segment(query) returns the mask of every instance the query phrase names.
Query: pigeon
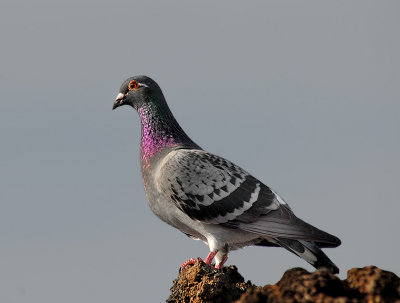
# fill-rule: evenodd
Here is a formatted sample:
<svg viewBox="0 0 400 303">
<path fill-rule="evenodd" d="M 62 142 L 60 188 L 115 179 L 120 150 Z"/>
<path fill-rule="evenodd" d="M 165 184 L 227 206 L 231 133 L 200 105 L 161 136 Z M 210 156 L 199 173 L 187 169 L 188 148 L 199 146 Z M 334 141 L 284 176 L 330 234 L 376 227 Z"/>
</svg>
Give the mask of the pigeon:
<svg viewBox="0 0 400 303">
<path fill-rule="evenodd" d="M 139 114 L 141 122 L 140 164 L 144 188 L 150 208 L 161 220 L 174 227 L 193 239 L 202 241 L 208 246 L 210 251 L 204 262 L 211 265 L 215 259 L 215 269 L 221 269 L 227 260 L 229 252 L 248 246 L 282 247 L 302 258 L 317 269 L 323 267 L 327 268 L 333 273 L 339 273 L 338 268 L 320 248 L 336 247 L 341 244 L 340 239 L 309 224 L 295 216 L 289 205 L 272 189 L 243 169 L 227 159 L 205 151 L 188 136 L 175 119 L 158 84 L 149 77 L 141 75 L 132 77 L 124 81 L 113 105 L 113 110 L 125 104 L 133 107 Z M 181 269 L 202 259 L 192 258 L 182 264 Z"/>
</svg>

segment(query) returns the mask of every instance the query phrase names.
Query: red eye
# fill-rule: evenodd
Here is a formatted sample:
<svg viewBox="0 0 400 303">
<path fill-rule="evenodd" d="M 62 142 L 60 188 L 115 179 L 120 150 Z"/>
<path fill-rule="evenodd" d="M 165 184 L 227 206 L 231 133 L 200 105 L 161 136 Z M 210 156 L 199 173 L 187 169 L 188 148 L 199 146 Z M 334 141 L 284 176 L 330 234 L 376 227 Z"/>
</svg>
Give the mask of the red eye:
<svg viewBox="0 0 400 303">
<path fill-rule="evenodd" d="M 139 87 L 139 83 L 137 81 L 133 80 L 129 82 L 128 89 L 130 90 L 134 90 L 138 88 Z"/>
</svg>

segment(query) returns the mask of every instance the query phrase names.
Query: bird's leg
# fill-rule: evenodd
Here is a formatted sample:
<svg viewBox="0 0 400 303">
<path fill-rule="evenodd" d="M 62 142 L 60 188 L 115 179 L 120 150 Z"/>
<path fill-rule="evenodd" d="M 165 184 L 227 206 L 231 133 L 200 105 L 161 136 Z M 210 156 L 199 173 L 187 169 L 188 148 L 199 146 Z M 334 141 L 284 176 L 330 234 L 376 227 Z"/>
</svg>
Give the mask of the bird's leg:
<svg viewBox="0 0 400 303">
<path fill-rule="evenodd" d="M 215 256 L 218 252 L 218 250 L 214 251 L 210 251 L 210 252 L 206 258 L 204 262 L 205 262 L 205 263 L 210 265 Z"/>
<path fill-rule="evenodd" d="M 216 264 L 215 268 L 217 269 L 221 269 L 226 261 L 227 261 L 228 257 L 228 254 L 224 254 L 222 259 L 220 263 Z"/>
</svg>

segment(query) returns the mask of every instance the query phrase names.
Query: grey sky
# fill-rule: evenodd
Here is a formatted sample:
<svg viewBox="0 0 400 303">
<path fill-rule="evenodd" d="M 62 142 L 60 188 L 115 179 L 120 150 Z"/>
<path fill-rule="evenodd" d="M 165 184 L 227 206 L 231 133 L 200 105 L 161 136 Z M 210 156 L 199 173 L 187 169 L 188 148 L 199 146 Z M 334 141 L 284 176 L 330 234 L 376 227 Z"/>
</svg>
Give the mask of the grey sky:
<svg viewBox="0 0 400 303">
<path fill-rule="evenodd" d="M 2 1 L 0 11 L 1 56 L 0 81 L 1 102 L 0 123 L 0 301 L 13 303 L 82 302 L 164 302 L 180 264 L 190 257 L 207 256 L 207 246 L 192 240 L 158 220 L 147 206 L 141 181 L 138 156 L 140 127 L 138 116 L 130 107 L 111 111 L 112 104 L 123 80 L 131 75 L 144 74 L 151 76 L 160 84 L 173 112 L 186 131 L 199 145 L 240 165 L 272 187 L 287 200 L 298 216 L 342 239 L 342 247 L 324 250 L 340 268 L 342 278 L 348 269 L 373 264 L 400 274 L 399 214 L 400 146 L 400 59 L 400 5 L 398 1 L 202 1 L 114 1 L 109 3 L 102 1 Z M 246 279 L 258 284 L 275 283 L 287 268 L 296 266 L 312 269 L 306 262 L 279 248 L 247 248 L 230 254 L 228 264 L 235 264 Z"/>
</svg>

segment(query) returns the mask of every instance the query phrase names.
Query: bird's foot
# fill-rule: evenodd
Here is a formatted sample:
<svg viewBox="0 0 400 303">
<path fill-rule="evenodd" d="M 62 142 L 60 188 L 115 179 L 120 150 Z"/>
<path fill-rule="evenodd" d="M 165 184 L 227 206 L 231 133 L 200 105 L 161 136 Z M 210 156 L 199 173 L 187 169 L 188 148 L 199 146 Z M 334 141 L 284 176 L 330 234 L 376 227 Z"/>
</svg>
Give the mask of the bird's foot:
<svg viewBox="0 0 400 303">
<path fill-rule="evenodd" d="M 203 261 L 199 256 L 197 259 L 191 258 L 183 263 L 180 268 L 180 272 L 182 270 L 189 265 L 193 265 L 198 262 L 200 261 L 204 262 Z"/>
<path fill-rule="evenodd" d="M 198 262 L 200 261 L 205 263 L 213 267 L 218 270 L 222 268 L 224 264 L 227 260 L 228 258 L 228 254 L 225 254 L 222 259 L 221 262 L 215 265 L 212 264 L 212 262 L 215 256 L 218 252 L 218 250 L 214 251 L 211 251 L 208 255 L 204 261 L 199 257 L 196 259 L 192 258 L 186 261 L 181 265 L 180 270 L 181 271 L 186 267 L 189 265 L 193 265 Z"/>
</svg>

